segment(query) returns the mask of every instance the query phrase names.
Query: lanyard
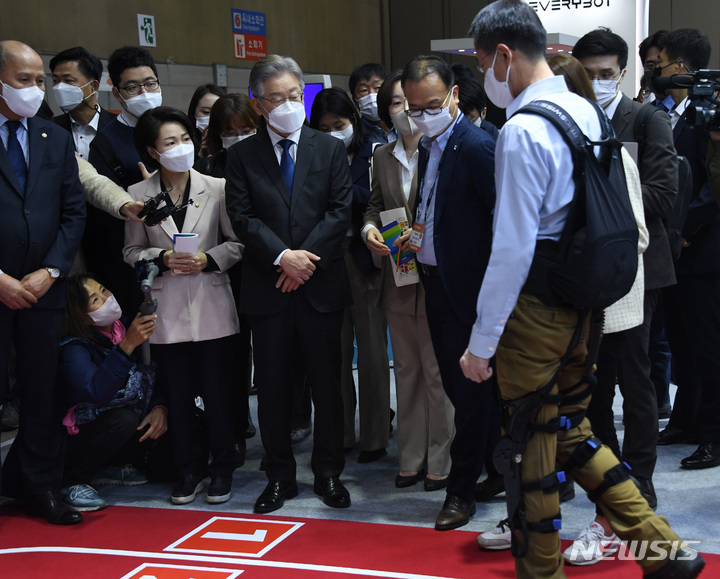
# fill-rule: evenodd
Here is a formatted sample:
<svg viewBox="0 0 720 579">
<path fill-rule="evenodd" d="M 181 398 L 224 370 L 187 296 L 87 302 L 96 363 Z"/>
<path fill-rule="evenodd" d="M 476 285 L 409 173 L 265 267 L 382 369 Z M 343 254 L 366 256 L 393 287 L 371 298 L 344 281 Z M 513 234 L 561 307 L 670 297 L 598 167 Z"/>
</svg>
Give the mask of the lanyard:
<svg viewBox="0 0 720 579">
<path fill-rule="evenodd" d="M 427 201 L 425 205 L 425 210 L 423 218 L 421 222 L 423 224 L 427 223 L 428 215 L 432 200 L 438 185 L 438 179 L 441 172 L 442 166 L 444 159 L 445 152 L 454 132 L 460 120 L 456 120 L 444 149 L 443 149 L 439 163 L 429 192 Z M 425 175 L 423 175 L 418 188 L 419 197 L 418 202 L 418 210 L 420 209 L 423 200 L 422 195 L 425 179 Z"/>
</svg>

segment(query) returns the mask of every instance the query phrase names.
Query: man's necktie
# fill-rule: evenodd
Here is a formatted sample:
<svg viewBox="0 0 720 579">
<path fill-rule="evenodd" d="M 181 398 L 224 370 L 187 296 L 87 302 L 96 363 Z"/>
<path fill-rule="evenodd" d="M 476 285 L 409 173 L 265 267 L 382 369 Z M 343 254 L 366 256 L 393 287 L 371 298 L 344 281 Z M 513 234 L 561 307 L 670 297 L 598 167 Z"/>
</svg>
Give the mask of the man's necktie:
<svg viewBox="0 0 720 579">
<path fill-rule="evenodd" d="M 279 142 L 283 148 L 280 166 L 282 176 L 290 195 L 292 195 L 292 190 L 294 174 L 295 164 L 290 154 L 289 149 L 292 143 L 292 141 L 288 139 L 284 139 Z"/>
<path fill-rule="evenodd" d="M 20 121 L 16 120 L 8 120 L 6 124 L 9 130 L 7 146 L 7 153 L 12 167 L 19 183 L 21 192 L 25 193 L 25 187 L 28 170 L 22 148 L 17 138 L 16 133 L 20 126 Z"/>
</svg>

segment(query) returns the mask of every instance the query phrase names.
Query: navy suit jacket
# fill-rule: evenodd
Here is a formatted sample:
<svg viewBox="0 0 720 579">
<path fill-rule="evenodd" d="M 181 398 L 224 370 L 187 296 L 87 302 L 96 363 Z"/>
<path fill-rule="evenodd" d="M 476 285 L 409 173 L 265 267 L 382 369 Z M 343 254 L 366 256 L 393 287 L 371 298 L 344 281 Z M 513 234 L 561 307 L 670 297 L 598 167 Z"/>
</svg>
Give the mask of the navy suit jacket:
<svg viewBox="0 0 720 579">
<path fill-rule="evenodd" d="M 34 117 L 28 119 L 29 166 L 25 192 L 21 192 L 5 148 L 0 145 L 0 200 L 2 207 L 0 214 L 0 269 L 18 280 L 44 266 L 55 266 L 68 275 L 82 236 L 85 223 L 85 204 L 83 191 L 78 178 L 78 168 L 71 134 L 52 122 Z M 65 303 L 65 290 L 62 277 L 55 282 L 33 308 L 53 309 L 63 308 Z"/>
<path fill-rule="evenodd" d="M 304 126 L 300 136 L 296 159 L 292 195 L 288 190 L 281 176 L 280 167 L 266 129 L 230 147 L 227 152 L 226 173 L 226 197 L 227 211 L 236 234 L 245 247 L 242 262 L 242 280 L 238 309 L 242 313 L 267 315 L 277 313 L 287 306 L 290 295 L 274 287 L 280 274 L 273 262 L 284 249 L 304 249 L 321 257 L 311 278 L 296 291 L 303 292 L 312 307 L 321 312 L 337 311 L 351 304 L 351 295 L 344 264 L 342 242 L 349 228 L 353 188 L 345 148 L 340 140 Z"/>
<path fill-rule="evenodd" d="M 440 168 L 435 199 L 433 242 L 440 275 L 445 289 L 459 318 L 472 324 L 476 317 L 476 302 L 490 255 L 492 236 L 492 218 L 495 202 L 494 169 L 495 141 L 487 132 L 474 126 L 470 121 L 463 117 L 455 128 L 446 146 Z M 418 169 L 419 182 L 423 182 L 430 152 L 421 145 Z M 417 215 L 418 194 L 413 212 Z M 423 243 L 429 243 L 430 239 L 423 239 Z"/>
</svg>

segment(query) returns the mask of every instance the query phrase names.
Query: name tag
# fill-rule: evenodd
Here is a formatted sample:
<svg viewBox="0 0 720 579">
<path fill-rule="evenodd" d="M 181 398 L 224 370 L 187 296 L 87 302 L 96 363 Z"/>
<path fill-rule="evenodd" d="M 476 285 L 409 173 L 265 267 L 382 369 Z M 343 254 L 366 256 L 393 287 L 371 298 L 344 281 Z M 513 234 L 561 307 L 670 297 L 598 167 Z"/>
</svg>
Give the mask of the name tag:
<svg viewBox="0 0 720 579">
<path fill-rule="evenodd" d="M 408 246 L 413 252 L 418 253 L 420 250 L 425 229 L 425 225 L 417 222 L 413 224 L 413 226 Z"/>
</svg>

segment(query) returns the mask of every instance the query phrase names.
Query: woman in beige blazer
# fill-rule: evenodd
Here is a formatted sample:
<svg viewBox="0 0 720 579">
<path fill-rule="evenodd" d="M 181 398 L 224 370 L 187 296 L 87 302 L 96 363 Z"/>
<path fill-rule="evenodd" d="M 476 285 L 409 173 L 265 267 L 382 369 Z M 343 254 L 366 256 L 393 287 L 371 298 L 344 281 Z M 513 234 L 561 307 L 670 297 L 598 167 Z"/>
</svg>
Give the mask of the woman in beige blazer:
<svg viewBox="0 0 720 579">
<path fill-rule="evenodd" d="M 170 500 L 176 504 L 190 503 L 204 487 L 204 476 L 211 476 L 207 497 L 208 503 L 221 503 L 229 499 L 235 463 L 231 398 L 233 368 L 239 324 L 227 270 L 240 260 L 242 247 L 235 236 L 225 209 L 224 180 L 205 176 L 191 169 L 195 156 L 194 128 L 186 115 L 169 107 L 159 107 L 147 112 L 141 117 L 134 131 L 136 146 L 145 165 L 160 169 L 153 177 L 129 188 L 133 200 L 145 201 L 163 191 L 168 191 L 173 204 L 184 207 L 159 224 L 151 227 L 139 222 L 127 221 L 125 231 L 124 259 L 130 266 L 143 259 L 156 259 L 161 265 L 162 275 L 153 283 L 153 293 L 158 301 L 156 329 L 150 341 L 152 357 L 157 364 L 157 386 L 165 391 L 170 404 L 169 419 L 172 423 L 174 460 L 179 480 Z M 213 459 L 209 467 L 201 443 L 201 431 L 196 414 L 195 397 L 202 396 L 209 434 L 209 445 Z M 198 250 L 195 255 L 174 252 L 173 236 L 178 233 L 195 233 L 198 237 Z"/>
<path fill-rule="evenodd" d="M 396 488 L 409 487 L 424 479 L 424 488 L 428 491 L 438 490 L 445 487 L 450 469 L 450 446 L 454 433 L 454 410 L 444 391 L 428 328 L 422 284 L 417 283 L 400 287 L 396 285 L 393 273 L 394 267 L 379 229 L 382 225 L 380 211 L 404 207 L 411 228 L 417 183 L 417 150 L 422 134 L 404 111 L 404 96 L 400 83 L 401 71 L 396 71 L 386 79 L 378 95 L 378 109 L 381 119 L 389 126 L 393 126 L 400 135 L 397 141 L 381 147 L 375 151 L 372 169 L 372 193 L 366 214 L 363 232 L 368 248 L 383 261 L 381 292 L 379 299 L 385 309 L 392 343 L 397 400 L 398 450 L 400 471 L 395 480 Z"/>
</svg>

